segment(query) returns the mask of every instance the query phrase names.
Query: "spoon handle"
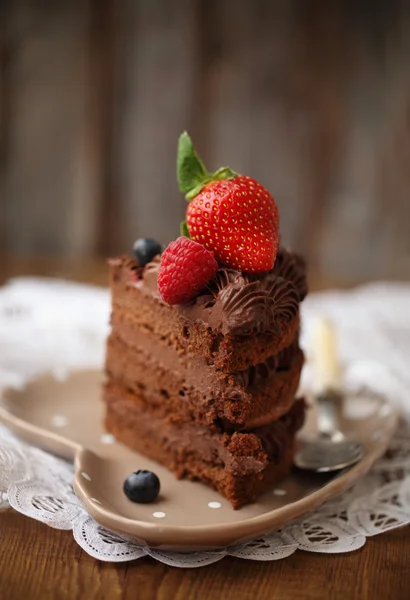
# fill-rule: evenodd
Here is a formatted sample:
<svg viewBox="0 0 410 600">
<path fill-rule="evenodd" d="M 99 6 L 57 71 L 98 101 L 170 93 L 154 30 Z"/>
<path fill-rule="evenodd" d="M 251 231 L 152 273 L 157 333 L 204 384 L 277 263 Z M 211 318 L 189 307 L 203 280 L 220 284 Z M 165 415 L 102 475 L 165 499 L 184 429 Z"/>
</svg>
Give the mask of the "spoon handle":
<svg viewBox="0 0 410 600">
<path fill-rule="evenodd" d="M 341 441 L 344 437 L 339 427 L 339 423 L 341 407 L 341 395 L 331 390 L 330 390 L 317 396 L 318 419 L 317 420 L 318 431 L 320 436 L 325 437 L 333 441 Z"/>
</svg>

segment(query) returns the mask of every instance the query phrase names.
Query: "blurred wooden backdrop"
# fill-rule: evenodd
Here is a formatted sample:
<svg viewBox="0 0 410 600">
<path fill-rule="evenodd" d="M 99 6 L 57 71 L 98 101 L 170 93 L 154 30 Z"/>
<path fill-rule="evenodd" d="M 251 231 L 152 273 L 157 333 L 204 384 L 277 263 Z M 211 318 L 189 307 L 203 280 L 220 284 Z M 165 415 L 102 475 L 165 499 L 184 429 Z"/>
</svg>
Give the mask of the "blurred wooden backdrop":
<svg viewBox="0 0 410 600">
<path fill-rule="evenodd" d="M 227 164 L 258 179 L 272 191 L 280 207 L 283 241 L 306 254 L 315 272 L 341 278 L 410 277 L 410 3 L 405 0 L 375 1 L 270 0 L 0 0 L 0 250 L 10 255 L 102 256 L 129 249 L 136 236 L 149 235 L 166 242 L 176 236 L 185 205 L 175 180 L 175 152 L 178 133 L 188 128 L 210 169 Z"/>
</svg>

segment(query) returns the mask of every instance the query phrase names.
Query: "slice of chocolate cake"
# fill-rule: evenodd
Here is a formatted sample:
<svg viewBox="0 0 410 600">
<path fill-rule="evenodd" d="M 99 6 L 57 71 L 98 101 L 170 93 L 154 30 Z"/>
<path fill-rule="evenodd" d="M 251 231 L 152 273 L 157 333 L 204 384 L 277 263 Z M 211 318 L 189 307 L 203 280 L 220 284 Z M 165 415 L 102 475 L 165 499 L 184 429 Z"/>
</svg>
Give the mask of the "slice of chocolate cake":
<svg viewBox="0 0 410 600">
<path fill-rule="evenodd" d="M 110 261 L 112 301 L 112 331 L 107 343 L 105 400 L 107 404 L 106 427 L 118 439 L 164 464 L 178 475 L 203 481 L 212 485 L 236 507 L 250 501 L 289 471 L 293 456 L 294 434 L 303 422 L 303 403 L 294 403 L 304 356 L 298 345 L 299 325 L 299 303 L 306 294 L 305 266 L 300 257 L 281 249 L 273 270 L 262 277 L 248 276 L 232 270 L 220 269 L 208 286 L 189 303 L 175 306 L 163 302 L 158 291 L 157 281 L 160 262 L 158 258 L 141 268 L 133 258 L 121 257 Z M 249 306 L 249 298 L 258 300 Z M 235 305 L 229 299 L 237 296 Z"/>
<path fill-rule="evenodd" d="M 211 251 L 197 241 L 181 238 L 171 244 L 162 256 L 140 257 L 137 252 L 137 260 L 124 256 L 110 260 L 110 281 L 112 297 L 111 333 L 107 342 L 106 365 L 107 379 L 104 390 L 106 406 L 106 428 L 120 441 L 165 465 L 178 476 L 200 481 L 214 487 L 231 502 L 234 508 L 251 501 L 288 473 L 292 465 L 295 434 L 304 421 L 304 402 L 295 401 L 304 355 L 299 347 L 299 305 L 307 293 L 304 261 L 296 254 L 275 247 L 277 232 L 272 222 L 272 253 L 267 240 L 259 261 L 253 256 L 251 262 L 241 251 L 221 257 L 217 250 Z M 255 196 L 256 205 L 261 197 L 246 177 L 242 179 Z M 227 190 L 240 176 L 229 178 Z"/>
</svg>

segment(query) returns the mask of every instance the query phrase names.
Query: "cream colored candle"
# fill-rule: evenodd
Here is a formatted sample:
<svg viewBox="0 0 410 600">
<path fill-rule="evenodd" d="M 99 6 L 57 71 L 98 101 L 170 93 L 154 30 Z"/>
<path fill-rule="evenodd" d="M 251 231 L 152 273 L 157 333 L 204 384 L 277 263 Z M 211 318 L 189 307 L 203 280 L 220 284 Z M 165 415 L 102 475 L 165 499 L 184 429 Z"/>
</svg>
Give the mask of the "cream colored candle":
<svg viewBox="0 0 410 600">
<path fill-rule="evenodd" d="M 340 365 L 337 352 L 336 336 L 333 324 L 329 319 L 320 317 L 316 320 L 314 331 L 312 352 L 313 354 L 314 376 L 314 392 L 321 393 L 330 390 L 336 391 L 340 390 L 341 380 Z"/>
</svg>

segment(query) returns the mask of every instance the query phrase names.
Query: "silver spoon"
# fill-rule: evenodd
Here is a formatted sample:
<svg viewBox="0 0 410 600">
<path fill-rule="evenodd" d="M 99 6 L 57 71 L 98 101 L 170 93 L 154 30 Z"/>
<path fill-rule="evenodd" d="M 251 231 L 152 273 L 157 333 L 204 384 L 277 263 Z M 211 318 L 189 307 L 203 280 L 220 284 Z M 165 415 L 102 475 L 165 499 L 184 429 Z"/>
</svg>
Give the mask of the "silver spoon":
<svg viewBox="0 0 410 600">
<path fill-rule="evenodd" d="M 317 437 L 309 439 L 300 439 L 299 448 L 294 459 L 294 463 L 298 468 L 317 472 L 329 472 L 339 470 L 355 464 L 363 458 L 364 452 L 363 445 L 359 442 L 348 438 L 341 430 L 339 426 L 339 417 L 343 403 L 343 395 L 336 390 L 340 389 L 340 369 L 337 356 L 334 331 L 331 323 L 324 319 L 320 319 L 316 325 L 314 351 L 315 357 L 316 401 L 318 413 L 317 425 L 318 431 Z"/>
<path fill-rule="evenodd" d="M 318 412 L 318 434 L 317 438 L 300 440 L 299 447 L 294 459 L 294 465 L 301 469 L 314 471 L 319 473 L 340 470 L 356 463 L 363 458 L 364 453 L 362 444 L 347 437 L 338 427 L 338 408 L 344 399 L 338 394 L 330 390 L 316 397 Z"/>
</svg>

